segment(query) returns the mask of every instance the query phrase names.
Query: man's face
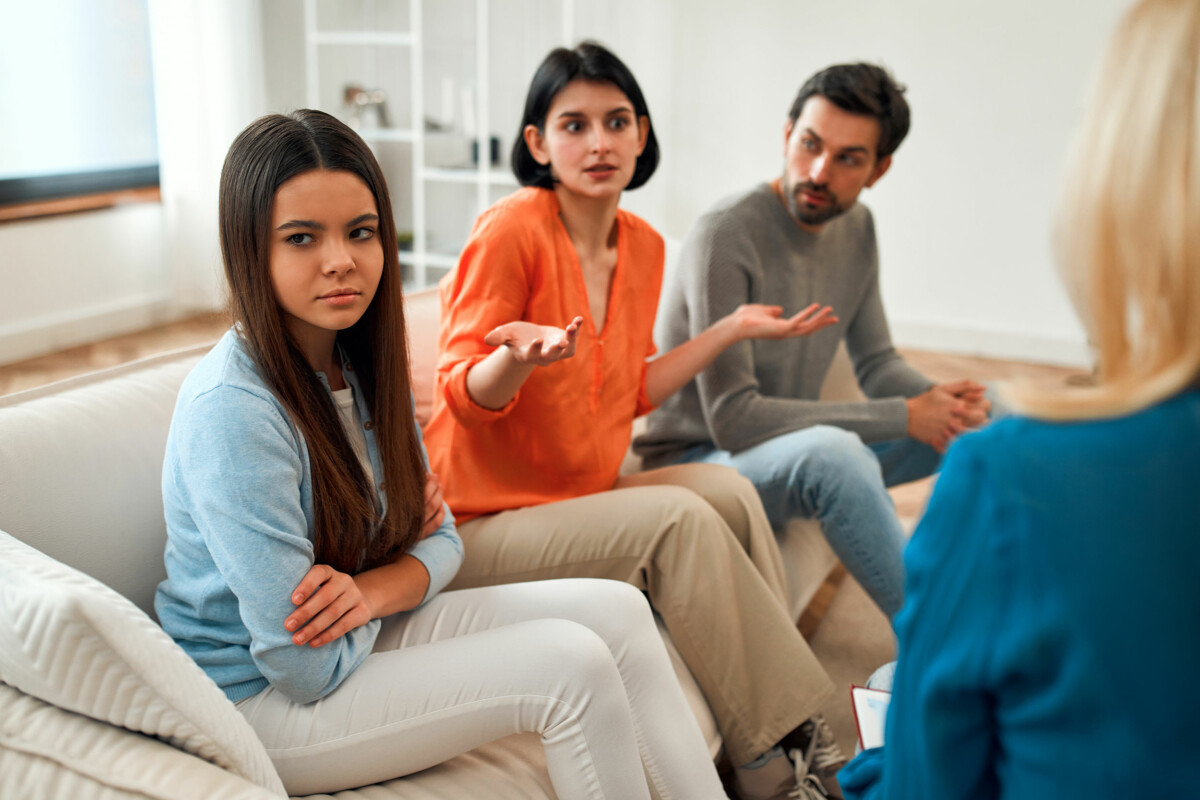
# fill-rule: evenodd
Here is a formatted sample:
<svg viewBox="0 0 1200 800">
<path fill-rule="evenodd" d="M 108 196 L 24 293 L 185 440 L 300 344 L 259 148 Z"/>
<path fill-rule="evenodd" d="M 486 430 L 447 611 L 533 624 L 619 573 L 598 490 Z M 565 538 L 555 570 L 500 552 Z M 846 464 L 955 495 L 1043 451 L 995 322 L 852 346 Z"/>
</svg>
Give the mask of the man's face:
<svg viewBox="0 0 1200 800">
<path fill-rule="evenodd" d="M 817 232 L 827 222 L 852 207 L 862 189 L 872 185 L 889 169 L 891 156 L 876 160 L 876 150 L 880 134 L 880 124 L 874 117 L 846 112 L 819 94 L 806 100 L 796 121 L 785 124 L 785 168 L 782 183 L 784 198 L 790 213 L 803 228 Z"/>
</svg>

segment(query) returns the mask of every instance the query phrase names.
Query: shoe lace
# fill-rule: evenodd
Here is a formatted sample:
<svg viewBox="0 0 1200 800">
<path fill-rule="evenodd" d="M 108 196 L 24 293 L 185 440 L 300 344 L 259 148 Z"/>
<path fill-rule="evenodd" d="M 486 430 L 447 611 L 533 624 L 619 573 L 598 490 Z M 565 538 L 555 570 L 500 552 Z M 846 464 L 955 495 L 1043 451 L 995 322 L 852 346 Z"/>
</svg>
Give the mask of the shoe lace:
<svg viewBox="0 0 1200 800">
<path fill-rule="evenodd" d="M 809 720 L 812 726 L 809 749 L 811 756 L 811 769 L 817 771 L 823 771 L 830 768 L 843 766 L 846 762 L 846 758 L 838 746 L 835 738 L 827 723 L 822 717 L 815 716 Z"/>
<path fill-rule="evenodd" d="M 828 796 L 820 781 L 812 771 L 815 754 L 821 749 L 817 745 L 817 737 L 813 735 L 805 754 L 798 749 L 791 750 L 790 755 L 795 769 L 795 787 L 789 791 L 787 796 L 796 800 L 828 800 Z"/>
</svg>

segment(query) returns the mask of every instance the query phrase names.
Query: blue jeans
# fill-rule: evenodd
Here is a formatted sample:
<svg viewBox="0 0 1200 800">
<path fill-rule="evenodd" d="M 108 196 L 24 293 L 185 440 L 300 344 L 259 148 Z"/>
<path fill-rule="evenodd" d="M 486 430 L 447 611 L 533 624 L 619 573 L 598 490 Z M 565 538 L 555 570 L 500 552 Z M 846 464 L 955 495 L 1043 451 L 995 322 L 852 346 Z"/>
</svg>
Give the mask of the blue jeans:
<svg viewBox="0 0 1200 800">
<path fill-rule="evenodd" d="M 710 444 L 692 446 L 676 462 L 706 462 L 732 466 L 756 486 L 772 526 L 780 532 L 793 517 L 817 519 L 833 551 L 882 611 L 892 618 L 903 602 L 904 573 L 902 556 L 905 536 L 886 488 L 930 475 L 937 470 L 942 457 L 930 446 L 909 438 L 865 445 L 857 435 L 839 427 L 820 425 L 784 434 L 735 454 L 715 448 Z"/>
</svg>

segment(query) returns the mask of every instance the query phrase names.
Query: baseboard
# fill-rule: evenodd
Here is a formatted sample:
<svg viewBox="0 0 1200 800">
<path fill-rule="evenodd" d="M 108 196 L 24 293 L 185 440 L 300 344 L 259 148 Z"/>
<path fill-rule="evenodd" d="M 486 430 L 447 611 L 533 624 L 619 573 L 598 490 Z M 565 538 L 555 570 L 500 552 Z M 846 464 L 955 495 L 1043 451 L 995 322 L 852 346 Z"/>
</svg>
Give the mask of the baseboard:
<svg viewBox="0 0 1200 800">
<path fill-rule="evenodd" d="M 1019 334 L 961 327 L 891 321 L 892 338 L 897 347 L 991 358 L 1085 368 L 1091 367 L 1092 359 L 1087 343 L 1080 339 Z"/>
<path fill-rule="evenodd" d="M 160 324 L 172 318 L 173 309 L 169 294 L 163 292 L 144 294 L 101 305 L 43 316 L 0 327 L 0 363 L 9 363 L 35 357 L 78 345 L 116 336 Z"/>
</svg>

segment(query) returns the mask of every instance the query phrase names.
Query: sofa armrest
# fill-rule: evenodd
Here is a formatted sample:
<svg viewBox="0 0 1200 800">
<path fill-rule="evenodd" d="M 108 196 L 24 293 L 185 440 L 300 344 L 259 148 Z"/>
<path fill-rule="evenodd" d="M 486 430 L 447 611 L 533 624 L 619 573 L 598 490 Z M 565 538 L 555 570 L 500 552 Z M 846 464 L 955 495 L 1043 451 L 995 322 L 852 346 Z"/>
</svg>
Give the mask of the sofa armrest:
<svg viewBox="0 0 1200 800">
<path fill-rule="evenodd" d="M 24 798 L 69 797 L 73 800 L 146 800 L 150 798 L 166 800 L 206 800 L 219 797 L 234 800 L 277 800 L 279 796 L 197 757 L 188 754 L 154 738 L 63 710 L 0 682 L 0 797 Z"/>
</svg>

